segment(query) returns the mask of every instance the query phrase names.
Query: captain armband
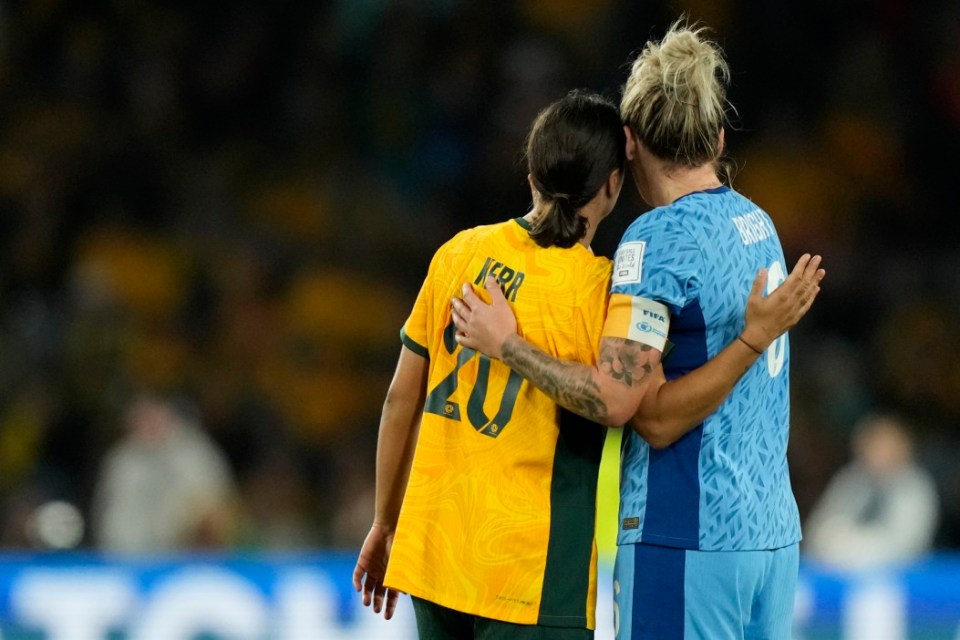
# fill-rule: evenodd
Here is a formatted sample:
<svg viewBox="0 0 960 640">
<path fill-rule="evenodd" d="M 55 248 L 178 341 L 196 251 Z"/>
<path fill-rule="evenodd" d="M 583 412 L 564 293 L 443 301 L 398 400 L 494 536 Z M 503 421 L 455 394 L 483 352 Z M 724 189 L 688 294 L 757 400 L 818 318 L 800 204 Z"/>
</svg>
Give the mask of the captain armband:
<svg viewBox="0 0 960 640">
<path fill-rule="evenodd" d="M 649 299 L 621 294 L 611 294 L 607 316 L 602 333 L 603 337 L 612 337 L 623 338 L 646 344 L 662 352 L 665 348 L 669 326 L 669 312 L 666 305 Z"/>
</svg>

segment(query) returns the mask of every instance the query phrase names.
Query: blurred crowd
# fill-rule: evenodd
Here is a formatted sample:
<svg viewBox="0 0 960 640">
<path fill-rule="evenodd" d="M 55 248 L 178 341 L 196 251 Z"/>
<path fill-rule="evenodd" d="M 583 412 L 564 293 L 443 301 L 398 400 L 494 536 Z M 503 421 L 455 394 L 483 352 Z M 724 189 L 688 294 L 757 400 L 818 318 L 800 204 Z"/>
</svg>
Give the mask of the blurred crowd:
<svg viewBox="0 0 960 640">
<path fill-rule="evenodd" d="M 739 168 L 734 185 L 772 213 L 791 263 L 805 250 L 824 254 L 829 277 L 813 311 L 794 331 L 791 465 L 802 516 L 806 517 L 850 455 L 855 423 L 881 406 L 904 415 L 917 463 L 929 471 L 941 507 L 933 547 L 960 548 L 960 307 L 960 237 L 950 204 L 960 142 L 960 6 L 951 0 L 805 3 L 785 11 L 778 3 L 726 0 L 667 2 L 524 0 L 492 3 L 463 0 L 350 0 L 211 3 L 0 1 L 0 546 L 8 550 L 71 546 L 112 550 L 357 548 L 372 517 L 374 458 L 379 412 L 400 346 L 398 334 L 435 248 L 459 229 L 523 214 L 528 198 L 519 152 L 534 113 L 570 87 L 588 87 L 616 97 L 631 55 L 684 11 L 712 27 L 733 68 L 730 155 Z M 645 205 L 627 188 L 615 214 L 596 237 L 595 251 L 610 256 L 621 232 Z M 43 518 L 51 504 L 71 507 L 77 515 Z M 77 535 L 53 535 L 58 526 L 77 529 Z"/>
</svg>

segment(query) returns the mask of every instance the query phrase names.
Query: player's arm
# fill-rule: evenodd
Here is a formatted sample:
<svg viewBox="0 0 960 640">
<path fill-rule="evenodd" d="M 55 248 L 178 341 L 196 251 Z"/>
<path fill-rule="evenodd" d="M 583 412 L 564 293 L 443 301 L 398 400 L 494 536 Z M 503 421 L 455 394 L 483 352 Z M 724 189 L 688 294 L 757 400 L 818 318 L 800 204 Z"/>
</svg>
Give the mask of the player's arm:
<svg viewBox="0 0 960 640">
<path fill-rule="evenodd" d="M 376 489 L 374 526 L 381 526 L 392 530 L 396 527 L 409 474 L 419 428 L 420 418 L 425 400 L 428 364 L 427 359 L 404 346 L 401 350 L 396 370 L 385 399 L 382 411 L 378 439 L 376 463 Z"/>
<path fill-rule="evenodd" d="M 768 309 L 773 305 L 786 305 L 790 313 L 769 313 L 753 318 L 748 329 L 734 343 L 715 366 L 690 380 L 681 379 L 668 384 L 683 386 L 661 389 L 667 384 L 659 370 L 661 348 L 627 338 L 607 337 L 601 338 L 597 366 L 555 359 L 516 335 L 516 319 L 495 282 L 489 279 L 486 285 L 494 303 L 485 305 L 468 286 L 464 287 L 463 300 L 453 300 L 453 317 L 458 329 L 457 339 L 460 343 L 502 360 L 564 407 L 594 421 L 614 426 L 623 425 L 638 411 L 648 389 L 652 386 L 658 391 L 635 428 L 642 433 L 652 423 L 668 437 L 674 437 L 680 428 L 687 429 L 699 423 L 720 404 L 762 349 L 748 347 L 744 340 L 756 339 L 759 345 L 766 345 L 796 323 L 809 309 L 824 273 L 818 267 L 820 259 L 810 268 L 811 257 L 805 254 L 785 282 L 773 293 L 754 302 Z"/>
<path fill-rule="evenodd" d="M 619 426 L 625 423 L 638 408 L 651 375 L 660 363 L 661 351 L 647 344 L 620 337 L 603 337 L 600 341 L 597 365 L 591 365 L 554 358 L 526 341 L 516 333 L 516 319 L 495 280 L 489 277 L 485 284 L 493 303 L 487 306 L 466 283 L 463 288 L 463 298 L 452 300 L 452 315 L 458 330 L 457 339 L 460 344 L 501 360 L 565 408 L 598 423 Z"/>
<path fill-rule="evenodd" d="M 661 368 L 656 371 L 637 411 L 630 421 L 630 426 L 654 448 L 663 448 L 673 443 L 715 411 L 726 398 L 743 375 L 778 337 L 791 328 L 807 313 L 820 290 L 819 284 L 825 273 L 820 267 L 821 257 L 805 255 L 800 259 L 788 279 L 767 297 L 762 294 L 766 284 L 766 272 L 762 270 L 756 277 L 747 302 L 745 327 L 741 335 L 705 364 L 681 377 L 667 382 Z"/>
<path fill-rule="evenodd" d="M 428 366 L 428 359 L 403 346 L 401 350 L 396 370 L 385 399 L 380 422 L 376 460 L 375 519 L 359 555 L 353 576 L 354 588 L 363 594 L 362 600 L 365 607 L 372 603 L 377 614 L 383 609 L 385 618 L 391 618 L 397 602 L 398 592 L 386 588 L 383 583 L 392 543 L 412 463 L 425 396 Z"/>
</svg>

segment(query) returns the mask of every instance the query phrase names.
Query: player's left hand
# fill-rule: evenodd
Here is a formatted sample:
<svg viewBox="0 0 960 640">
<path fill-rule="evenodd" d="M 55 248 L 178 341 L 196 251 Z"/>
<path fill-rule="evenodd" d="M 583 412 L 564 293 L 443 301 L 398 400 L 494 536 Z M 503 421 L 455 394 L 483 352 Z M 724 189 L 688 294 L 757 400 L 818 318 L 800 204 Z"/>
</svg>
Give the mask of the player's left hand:
<svg viewBox="0 0 960 640">
<path fill-rule="evenodd" d="M 517 320 L 495 278 L 487 277 L 484 285 L 491 298 L 493 304 L 486 304 L 473 290 L 470 284 L 462 285 L 462 298 L 453 298 L 451 311 L 453 320 L 457 330 L 456 339 L 459 344 L 481 352 L 490 357 L 501 359 L 504 340 L 517 333 Z"/>
<path fill-rule="evenodd" d="M 362 594 L 362 605 L 367 606 L 373 605 L 373 611 L 378 614 L 382 611 L 386 620 L 391 619 L 397 606 L 399 592 L 384 586 L 385 574 L 393 539 L 393 532 L 382 525 L 374 523 L 361 549 L 353 575 L 353 584 L 356 591 Z"/>
<path fill-rule="evenodd" d="M 767 283 L 767 272 L 762 268 L 755 278 L 749 297 L 746 312 L 746 325 L 741 337 L 757 351 L 764 351 L 774 340 L 797 324 L 811 308 L 820 291 L 820 284 L 825 275 L 825 270 L 821 267 L 822 256 L 805 253 L 798 261 L 791 273 L 776 289 L 766 296 L 762 295 Z"/>
</svg>

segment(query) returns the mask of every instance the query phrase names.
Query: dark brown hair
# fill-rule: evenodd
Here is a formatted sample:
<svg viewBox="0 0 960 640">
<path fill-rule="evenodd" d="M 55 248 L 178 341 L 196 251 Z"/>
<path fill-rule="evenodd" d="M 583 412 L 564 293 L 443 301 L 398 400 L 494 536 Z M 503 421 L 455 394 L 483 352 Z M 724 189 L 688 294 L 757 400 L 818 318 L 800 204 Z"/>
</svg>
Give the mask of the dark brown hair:
<svg viewBox="0 0 960 640">
<path fill-rule="evenodd" d="M 531 237 L 542 247 L 571 247 L 586 235 L 587 221 L 578 211 L 590 202 L 615 169 L 623 170 L 626 162 L 625 151 L 626 139 L 617 107 L 602 95 L 582 90 L 573 90 L 540 112 L 533 124 L 527 139 L 526 152 L 528 171 L 546 209 L 531 232 Z"/>
</svg>

